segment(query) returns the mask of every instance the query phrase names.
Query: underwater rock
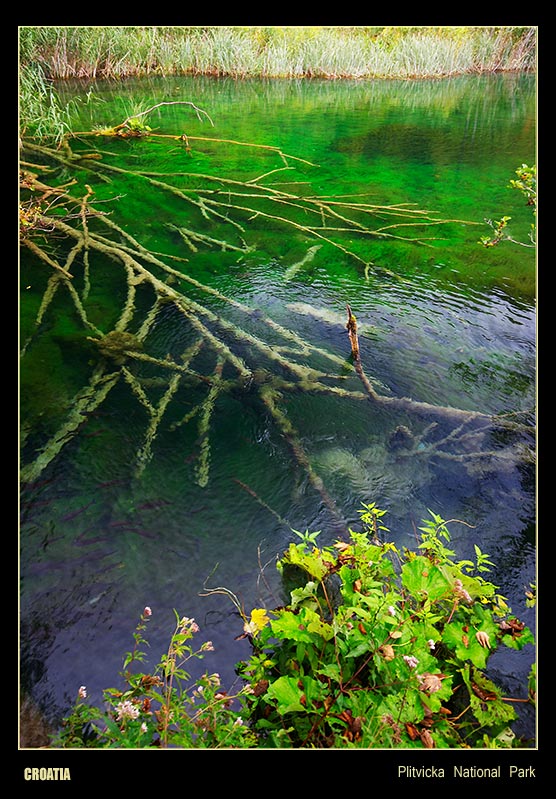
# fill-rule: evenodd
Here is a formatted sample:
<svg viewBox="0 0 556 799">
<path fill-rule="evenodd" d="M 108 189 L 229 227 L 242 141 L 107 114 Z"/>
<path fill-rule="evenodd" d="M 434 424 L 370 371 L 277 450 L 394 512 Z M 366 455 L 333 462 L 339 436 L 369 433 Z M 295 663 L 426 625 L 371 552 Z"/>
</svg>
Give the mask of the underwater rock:
<svg viewBox="0 0 556 799">
<path fill-rule="evenodd" d="M 388 452 L 382 447 L 373 448 L 373 456 L 369 459 L 359 457 L 345 448 L 335 447 L 322 451 L 315 457 L 314 464 L 317 472 L 321 474 L 326 485 L 331 484 L 336 491 L 343 491 L 347 489 L 348 493 L 358 496 L 363 501 L 374 500 L 379 496 L 383 496 L 385 492 L 390 494 L 397 480 L 387 467 Z"/>
<path fill-rule="evenodd" d="M 335 447 L 325 450 L 318 454 L 316 461 L 317 468 L 327 475 L 332 475 L 336 474 L 356 484 L 361 483 L 363 477 L 365 473 L 365 468 L 356 455 L 355 455 L 347 449 L 338 447 Z"/>
<path fill-rule="evenodd" d="M 400 450 L 392 451 L 381 441 L 374 441 L 372 445 L 355 454 L 346 448 L 336 447 L 324 450 L 315 455 L 312 462 L 317 472 L 322 476 L 324 483 L 336 492 L 345 492 L 363 502 L 373 501 L 383 507 L 387 505 L 389 510 L 393 513 L 406 506 L 409 498 L 414 496 L 416 490 L 426 485 L 433 479 L 428 462 L 419 457 L 399 458 Z"/>
</svg>

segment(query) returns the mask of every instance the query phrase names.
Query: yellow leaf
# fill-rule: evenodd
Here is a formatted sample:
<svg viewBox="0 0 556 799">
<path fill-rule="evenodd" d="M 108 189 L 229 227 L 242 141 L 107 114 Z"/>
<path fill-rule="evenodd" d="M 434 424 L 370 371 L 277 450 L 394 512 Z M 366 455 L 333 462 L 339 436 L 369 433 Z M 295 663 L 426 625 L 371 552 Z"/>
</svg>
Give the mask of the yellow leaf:
<svg viewBox="0 0 556 799">
<path fill-rule="evenodd" d="M 261 631 L 270 621 L 265 609 L 260 608 L 251 610 L 251 616 L 250 621 L 244 624 L 244 632 L 254 635 Z"/>
</svg>

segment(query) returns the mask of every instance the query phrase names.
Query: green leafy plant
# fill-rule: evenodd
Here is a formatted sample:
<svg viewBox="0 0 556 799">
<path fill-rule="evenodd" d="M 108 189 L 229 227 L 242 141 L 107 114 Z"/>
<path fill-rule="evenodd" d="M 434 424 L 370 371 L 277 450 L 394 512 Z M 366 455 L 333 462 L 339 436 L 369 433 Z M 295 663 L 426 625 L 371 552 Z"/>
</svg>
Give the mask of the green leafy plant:
<svg viewBox="0 0 556 799">
<path fill-rule="evenodd" d="M 122 676 L 126 687 L 104 691 L 106 710 L 88 705 L 84 686 L 72 711 L 64 723 L 56 743 L 63 747 L 298 748 L 504 748 L 520 746 L 510 726 L 516 715 L 512 702 L 486 674 L 488 659 L 500 645 L 519 650 L 535 641 L 530 630 L 512 614 L 505 599 L 485 577 L 493 563 L 475 544 L 475 560 L 456 560 L 450 545 L 449 523 L 433 512 L 422 524 L 417 551 L 398 548 L 394 543 L 379 540 L 389 529 L 381 522 L 385 512 L 370 503 L 360 510 L 363 531 L 349 530 L 348 539 L 319 548 L 318 533 L 292 531 L 300 541 L 291 543 L 276 564 L 290 601 L 276 609 L 253 608 L 248 617 L 234 593 L 222 587 L 206 590 L 230 597 L 244 625 L 239 638 L 249 638 L 253 649 L 249 659 L 236 665 L 244 686 L 233 695 L 222 690 L 218 675 L 206 673 L 192 684 L 185 665 L 213 648 L 209 641 L 194 649 L 191 641 L 199 626 L 191 619 L 177 617 L 169 648 L 152 672 L 134 672 L 131 667 L 145 662 L 145 631 L 152 611 L 146 607 L 134 632 L 134 648 L 124 656 Z M 536 673 L 533 665 L 524 697 L 515 701 L 536 702 Z"/>
<path fill-rule="evenodd" d="M 130 131 L 137 135 L 148 133 L 152 131 L 152 128 L 137 117 L 130 117 L 127 121 L 127 125 Z"/>
<path fill-rule="evenodd" d="M 508 224 L 511 220 L 511 216 L 504 216 L 499 220 L 485 220 L 487 224 L 493 229 L 493 235 L 480 237 L 479 243 L 487 247 L 494 247 L 502 241 L 507 241 L 527 247 L 535 246 L 536 242 L 536 226 L 535 222 L 531 223 L 529 237 L 529 244 L 515 239 L 508 233 Z M 537 187 L 536 182 L 536 166 L 529 166 L 524 164 L 515 171 L 517 179 L 510 180 L 508 187 L 516 189 L 525 197 L 527 206 L 531 206 L 535 209 L 532 213 L 536 214 Z"/>
<path fill-rule="evenodd" d="M 500 644 L 519 649 L 534 640 L 530 631 L 512 615 L 505 600 L 483 576 L 492 564 L 488 556 L 475 546 L 476 561 L 455 561 L 445 520 L 434 514 L 422 524 L 419 552 L 401 551 L 392 543 L 381 543 L 377 537 L 383 512 L 371 504 L 361 510 L 364 532 L 349 531 L 349 541 L 318 549 L 314 538 L 289 547 L 277 566 L 289 584 L 296 575 L 298 585 L 290 591 L 291 603 L 266 614 L 268 621 L 252 637 L 254 655 L 239 668 L 254 690 L 248 698 L 252 726 L 262 747 L 399 747 L 410 748 L 499 747 L 516 745 L 515 737 L 507 732 L 516 715 L 512 706 L 485 673 L 488 658 Z"/>
<path fill-rule="evenodd" d="M 528 205 L 536 207 L 537 192 L 536 175 L 536 166 L 530 167 L 523 163 L 516 171 L 517 180 L 510 180 L 510 186 L 520 191 L 525 197 Z"/>
</svg>

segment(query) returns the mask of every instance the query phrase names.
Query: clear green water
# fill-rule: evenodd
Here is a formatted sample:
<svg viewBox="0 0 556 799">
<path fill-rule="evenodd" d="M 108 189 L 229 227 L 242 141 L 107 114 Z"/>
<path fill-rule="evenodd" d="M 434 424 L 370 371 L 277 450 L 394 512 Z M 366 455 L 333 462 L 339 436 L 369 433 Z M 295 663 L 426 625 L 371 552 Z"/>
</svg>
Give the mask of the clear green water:
<svg viewBox="0 0 556 799">
<path fill-rule="evenodd" d="M 498 566 L 492 577 L 522 620 L 535 624 L 523 593 L 536 574 L 534 468 L 518 454 L 533 446 L 535 394 L 535 251 L 507 243 L 486 250 L 476 242 L 489 232 L 483 219 L 512 216 L 512 235 L 525 241 L 532 213 L 507 185 L 519 164 L 535 162 L 535 87 L 533 78 L 512 75 L 416 82 L 272 82 L 190 79 L 143 81 L 93 86 L 104 102 L 81 106 L 81 129 L 113 124 L 160 101 L 188 100 L 210 113 L 214 127 L 184 106 L 165 106 L 148 118 L 156 132 L 267 144 L 312 163 L 273 175 L 272 181 L 303 181 L 307 195 L 368 195 L 373 204 L 411 203 L 456 221 L 424 234 L 440 237 L 429 245 L 349 235 L 342 241 L 373 266 L 365 277 L 362 263 L 325 243 L 298 267 L 316 241 L 268 219 L 242 217 L 249 253 L 200 245 L 195 253 L 166 224 L 193 227 L 214 238 L 239 241 L 228 223 L 209 224 L 195 209 L 142 180 L 113 172 L 111 184 L 83 173 L 117 224 L 151 250 L 188 259 L 170 263 L 221 294 L 209 296 L 183 283 L 181 289 L 222 318 L 277 348 L 287 343 L 264 322 L 269 318 L 337 358 L 333 363 L 314 353 L 295 360 L 327 371 L 347 389 L 362 391 L 351 365 L 345 326 L 345 305 L 349 302 L 359 321 L 363 363 L 380 394 L 491 414 L 516 414 L 520 431 L 497 430 L 466 438 L 455 422 L 307 391 L 287 392 L 281 407 L 298 432 L 299 441 L 347 524 L 357 525 L 359 503 L 373 501 L 388 511 L 386 522 L 396 543 L 413 547 L 416 527 L 430 508 L 447 519 L 463 520 L 451 526 L 454 549 L 464 559 L 477 542 Z M 154 610 L 150 628 L 152 658 L 163 652 L 173 621 L 172 608 L 195 618 L 217 651 L 202 665 L 232 684 L 235 663 L 248 653 L 246 642 L 234 640 L 242 625 L 223 597 L 200 597 L 204 583 L 227 586 L 249 607 L 281 603 L 273 560 L 293 537 L 288 528 L 319 530 L 325 543 L 338 532 L 338 524 L 293 457 L 291 448 L 253 386 L 219 395 L 211 417 L 208 483 L 198 485 L 203 440 L 198 414 L 185 424 L 178 423 L 207 397 L 207 386 L 185 381 L 171 399 L 153 441 L 151 458 L 139 476 L 136 462 L 148 429 L 149 415 L 122 378 L 41 473 L 22 485 L 21 551 L 22 681 L 52 719 L 65 710 L 83 683 L 98 701 L 103 688 L 114 685 L 138 615 L 146 604 Z M 67 292 L 59 289 L 38 330 L 34 326 L 49 271 L 23 252 L 21 267 L 21 343 L 27 343 L 21 369 L 22 466 L 34 463 L 47 442 L 63 424 L 100 358 Z M 108 153 L 103 160 L 121 168 L 156 172 L 189 171 L 249 180 L 285 165 L 274 152 L 191 139 L 191 153 L 169 140 L 94 143 Z M 85 305 L 89 320 L 105 334 L 115 327 L 126 298 L 125 272 L 118 263 L 96 260 Z M 178 359 L 193 340 L 191 327 L 171 304 L 161 308 L 146 342 L 149 355 Z M 495 655 L 491 668 L 511 695 L 522 694 L 533 653 Z M 409 458 L 387 446 L 392 431 L 404 424 L 418 437 L 435 421 L 435 433 Z M 267 356 L 213 323 L 213 328 L 252 367 L 283 374 Z M 139 285 L 131 330 L 138 331 L 153 301 L 150 292 Z M 134 374 L 143 381 L 162 377 L 161 369 L 134 361 Z M 212 375 L 215 353 L 203 352 L 194 365 Z M 154 382 L 145 390 L 155 406 L 166 390 Z M 66 86 L 68 96 L 85 98 L 88 86 Z M 252 315 L 222 299 L 223 295 L 259 312 Z M 522 728 L 530 735 L 534 721 L 525 713 Z M 83 289 L 83 275 L 76 263 L 76 287 Z M 422 451 L 429 442 L 445 442 L 440 449 Z"/>
</svg>

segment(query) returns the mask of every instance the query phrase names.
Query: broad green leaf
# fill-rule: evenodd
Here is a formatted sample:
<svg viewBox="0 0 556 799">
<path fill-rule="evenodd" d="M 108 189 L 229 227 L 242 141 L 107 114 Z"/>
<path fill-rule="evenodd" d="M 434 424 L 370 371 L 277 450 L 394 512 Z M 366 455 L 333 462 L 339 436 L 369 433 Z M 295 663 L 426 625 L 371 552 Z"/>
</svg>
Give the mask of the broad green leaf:
<svg viewBox="0 0 556 799">
<path fill-rule="evenodd" d="M 363 642 L 358 644 L 357 644 L 352 648 L 348 649 L 344 656 L 347 658 L 353 658 L 358 657 L 368 652 L 369 652 L 369 642 Z"/>
<path fill-rule="evenodd" d="M 309 603 L 308 600 L 313 600 L 315 596 L 318 587 L 316 582 L 310 581 L 303 587 L 294 589 L 290 592 L 291 600 L 291 607 L 294 611 L 302 602 L 306 602 L 312 606 L 316 607 L 318 606 L 316 601 Z"/>
<path fill-rule="evenodd" d="M 459 622 L 453 622 L 445 626 L 442 636 L 442 642 L 455 652 L 456 656 L 462 661 L 469 660 L 479 669 L 485 668 L 489 656 L 496 645 L 495 639 L 496 631 L 496 625 L 485 620 L 478 629 Z M 491 643 L 491 648 L 481 644 L 475 633 L 486 633 Z"/>
<path fill-rule="evenodd" d="M 300 620 L 299 616 L 289 611 L 281 612 L 279 617 L 271 622 L 270 626 L 272 634 L 283 640 L 303 641 L 310 642 L 314 640 L 314 635 L 307 631 L 306 627 Z"/>
<path fill-rule="evenodd" d="M 509 634 L 502 637 L 502 643 L 508 647 L 513 649 L 520 650 L 527 644 L 534 644 L 535 640 L 533 634 L 529 628 L 525 627 L 519 635 L 513 635 Z"/>
<path fill-rule="evenodd" d="M 434 601 L 445 595 L 451 591 L 451 584 L 444 574 L 426 558 L 422 556 L 418 556 L 402 566 L 402 582 L 405 588 L 420 599 L 425 598 Z"/>
<path fill-rule="evenodd" d="M 321 620 L 319 616 L 315 612 L 308 608 L 307 610 L 313 617 L 308 623 L 307 628 L 309 632 L 318 634 L 320 636 L 326 641 L 330 640 L 334 635 L 334 630 L 331 625 Z"/>
<path fill-rule="evenodd" d="M 289 611 L 282 612 L 278 619 L 272 621 L 270 625 L 273 634 L 282 639 L 289 639 L 296 641 L 317 643 L 320 639 L 329 640 L 333 637 L 334 633 L 333 627 L 329 624 L 323 621 L 313 609 L 301 607 L 299 614 L 295 614 Z"/>
<path fill-rule="evenodd" d="M 281 714 L 296 711 L 305 711 L 304 707 L 301 703 L 301 698 L 304 694 L 303 690 L 299 688 L 299 677 L 281 676 L 270 685 L 265 695 L 265 701 L 274 700 L 277 702 L 277 711 Z"/>
<path fill-rule="evenodd" d="M 318 581 L 321 581 L 328 572 L 332 561 L 322 558 L 322 552 L 316 548 L 310 553 L 305 552 L 301 546 L 291 543 L 284 559 L 291 564 L 298 566 Z"/>
<path fill-rule="evenodd" d="M 502 700 L 500 692 L 496 685 L 483 675 L 475 670 L 471 670 L 467 667 L 462 672 L 463 677 L 469 691 L 471 708 L 476 718 L 482 725 L 489 726 L 505 725 L 516 718 L 516 712 L 510 704 Z M 485 700 L 485 696 L 492 697 Z"/>
<path fill-rule="evenodd" d="M 327 690 L 326 686 L 309 676 L 281 676 L 270 685 L 265 695 L 265 701 L 274 700 L 278 703 L 276 709 L 281 714 L 292 712 L 311 712 L 314 700 L 323 698 Z"/>
<path fill-rule="evenodd" d="M 316 673 L 320 674 L 333 680 L 339 683 L 341 682 L 341 672 L 340 667 L 336 664 L 328 664 L 324 666 L 319 668 Z"/>
</svg>

